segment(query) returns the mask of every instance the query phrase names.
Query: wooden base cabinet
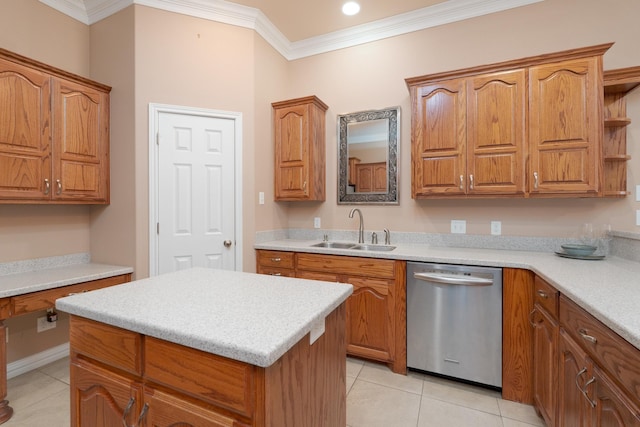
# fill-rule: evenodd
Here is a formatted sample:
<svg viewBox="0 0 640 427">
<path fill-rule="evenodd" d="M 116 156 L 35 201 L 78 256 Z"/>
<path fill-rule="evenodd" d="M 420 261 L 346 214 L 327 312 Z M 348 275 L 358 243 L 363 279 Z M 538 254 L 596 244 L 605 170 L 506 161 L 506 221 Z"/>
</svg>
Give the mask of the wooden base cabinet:
<svg viewBox="0 0 640 427">
<path fill-rule="evenodd" d="M 559 327 L 557 318 L 558 302 L 558 292 L 537 275 L 534 280 L 534 309 L 531 315 L 533 327 L 533 396 L 534 404 L 548 427 L 556 426 L 557 402 L 558 341 Z"/>
<path fill-rule="evenodd" d="M 314 280 L 348 283 L 354 285 L 354 291 L 346 303 L 346 328 L 347 350 L 349 355 L 387 363 L 393 372 L 406 374 L 406 262 L 384 259 L 273 251 L 267 250 L 257 250 L 257 273 L 267 274 L 288 275 L 292 272 L 290 265 L 295 263 L 295 277 Z"/>
<path fill-rule="evenodd" d="M 346 345 L 344 331 L 346 309 L 343 303 L 325 318 L 325 332 L 311 345 L 309 333 L 269 367 L 262 367 L 212 354 L 73 315 L 70 320 L 71 370 L 71 427 L 110 427 L 119 426 L 154 427 L 187 426 L 209 427 L 346 426 Z"/>
</svg>

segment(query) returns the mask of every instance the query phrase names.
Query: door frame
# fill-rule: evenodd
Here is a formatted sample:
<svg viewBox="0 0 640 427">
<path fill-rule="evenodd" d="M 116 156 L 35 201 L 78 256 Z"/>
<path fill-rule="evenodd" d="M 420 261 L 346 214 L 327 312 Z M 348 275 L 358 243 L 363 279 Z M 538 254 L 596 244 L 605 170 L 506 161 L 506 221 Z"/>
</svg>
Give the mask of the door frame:
<svg viewBox="0 0 640 427">
<path fill-rule="evenodd" d="M 164 113 L 170 113 L 215 118 L 229 119 L 234 121 L 234 128 L 235 136 L 234 141 L 235 177 L 234 200 L 235 220 L 234 239 L 235 271 L 242 271 L 242 255 L 243 251 L 242 244 L 242 157 L 242 114 L 243 113 L 164 104 L 150 103 L 149 108 L 149 239 L 149 276 L 156 276 L 158 272 L 159 241 L 157 231 L 157 227 L 159 208 L 158 203 L 159 179 L 158 175 L 159 147 L 157 143 L 157 137 L 159 129 L 159 114 Z"/>
</svg>

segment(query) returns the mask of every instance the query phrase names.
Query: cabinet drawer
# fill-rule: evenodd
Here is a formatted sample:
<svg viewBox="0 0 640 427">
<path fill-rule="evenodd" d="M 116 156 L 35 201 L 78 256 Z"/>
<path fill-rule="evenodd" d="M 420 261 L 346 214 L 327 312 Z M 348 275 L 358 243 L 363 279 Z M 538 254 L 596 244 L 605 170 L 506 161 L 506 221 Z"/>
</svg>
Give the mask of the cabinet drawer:
<svg viewBox="0 0 640 427">
<path fill-rule="evenodd" d="M 255 407 L 256 368 L 252 365 L 150 337 L 145 338 L 145 377 L 150 380 L 179 391 L 187 395 L 230 410 L 247 417 L 252 418 Z"/>
<path fill-rule="evenodd" d="M 71 316 L 69 335 L 70 339 L 70 345 L 74 352 L 81 354 L 98 361 L 133 374 L 142 375 L 141 335 L 137 333 L 76 316 Z"/>
<path fill-rule="evenodd" d="M 560 295 L 559 311 L 560 315 L 560 323 L 575 340 L 580 344 L 599 366 L 611 374 L 612 378 L 632 396 L 640 396 L 640 351 L 628 342 L 574 303 L 565 297 Z"/>
<path fill-rule="evenodd" d="M 294 252 L 274 251 L 266 251 L 258 250 L 257 253 L 257 262 L 259 266 L 266 267 L 294 268 Z"/>
<path fill-rule="evenodd" d="M 320 255 L 297 253 L 296 268 L 300 270 L 327 272 L 338 274 L 395 279 L 395 261 L 391 260 L 369 258 L 351 257 L 327 255 Z"/>
<path fill-rule="evenodd" d="M 124 283 L 130 281 L 131 274 L 126 274 L 77 284 L 58 288 L 35 292 L 33 293 L 12 297 L 12 316 L 17 316 L 54 307 L 56 299 L 68 296 L 75 293 L 81 293 L 102 288 Z"/>
<path fill-rule="evenodd" d="M 273 267 L 264 267 L 259 265 L 257 269 L 257 273 L 260 274 L 276 276 L 291 277 L 295 277 L 295 272 L 293 269 Z"/>
<path fill-rule="evenodd" d="M 535 275 L 534 286 L 534 303 L 538 304 L 545 309 L 556 319 L 558 315 L 558 304 L 559 292 L 543 279 Z"/>
</svg>

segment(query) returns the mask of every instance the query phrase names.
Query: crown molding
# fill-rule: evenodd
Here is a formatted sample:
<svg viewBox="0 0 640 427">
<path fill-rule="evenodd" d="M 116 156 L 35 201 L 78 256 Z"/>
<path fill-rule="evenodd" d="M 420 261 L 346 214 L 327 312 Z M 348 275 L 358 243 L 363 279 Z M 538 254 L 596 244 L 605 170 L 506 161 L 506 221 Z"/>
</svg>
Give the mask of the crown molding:
<svg viewBox="0 0 640 427">
<path fill-rule="evenodd" d="M 137 4 L 232 25 L 253 29 L 259 34 L 287 60 L 293 60 L 375 41 L 437 26 L 540 2 L 545 0 L 449 0 L 435 5 L 350 28 L 294 42 L 289 41 L 260 10 L 223 0 L 38 0 L 41 2 L 89 26 L 133 4 Z"/>
</svg>

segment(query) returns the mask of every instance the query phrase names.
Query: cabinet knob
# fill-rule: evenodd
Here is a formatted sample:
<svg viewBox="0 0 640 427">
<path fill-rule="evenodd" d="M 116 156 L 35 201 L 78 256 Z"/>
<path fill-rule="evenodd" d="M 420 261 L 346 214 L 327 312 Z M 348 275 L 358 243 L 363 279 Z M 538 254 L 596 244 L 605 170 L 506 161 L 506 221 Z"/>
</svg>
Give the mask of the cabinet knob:
<svg viewBox="0 0 640 427">
<path fill-rule="evenodd" d="M 230 240 L 224 240 L 223 245 L 228 248 L 231 247 L 232 243 L 232 241 Z"/>
<path fill-rule="evenodd" d="M 45 182 L 45 188 L 44 193 L 45 195 L 49 195 L 50 191 L 50 184 L 49 180 L 45 178 L 44 180 Z"/>
</svg>

